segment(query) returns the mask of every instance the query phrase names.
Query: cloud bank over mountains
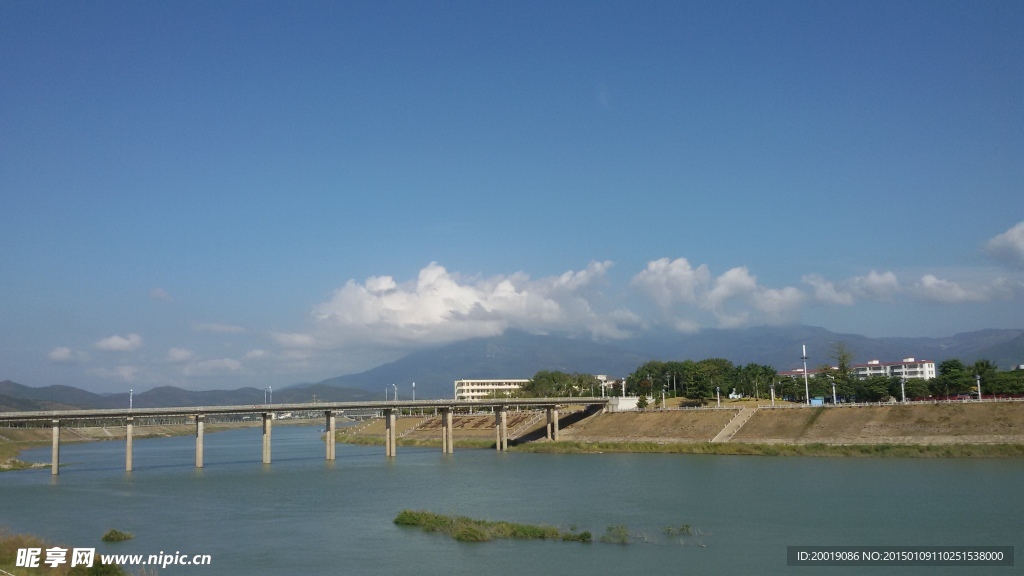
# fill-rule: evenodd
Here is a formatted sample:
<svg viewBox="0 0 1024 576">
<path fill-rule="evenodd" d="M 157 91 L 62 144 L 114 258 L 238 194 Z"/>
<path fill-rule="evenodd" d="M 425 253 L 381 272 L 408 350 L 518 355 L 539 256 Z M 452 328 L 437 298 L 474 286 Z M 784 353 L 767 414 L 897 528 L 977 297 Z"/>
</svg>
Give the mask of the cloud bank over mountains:
<svg viewBox="0 0 1024 576">
<path fill-rule="evenodd" d="M 628 339 L 651 329 L 693 332 L 706 327 L 724 328 L 799 322 L 808 308 L 850 309 L 868 301 L 890 306 L 920 305 L 947 306 L 1024 298 L 1021 264 L 1024 260 L 1024 221 L 987 242 L 981 250 L 1004 267 L 956 270 L 957 278 L 942 278 L 938 274 L 874 269 L 845 279 L 829 279 L 817 273 L 804 274 L 796 286 L 767 286 L 745 265 L 717 272 L 705 263 L 695 265 L 684 257 L 655 259 L 631 274 L 624 290 L 617 289 L 611 276 L 612 261 L 592 261 L 584 268 L 535 279 L 522 271 L 487 277 L 454 272 L 433 261 L 407 281 L 384 275 L 348 281 L 310 309 L 309 318 L 296 320 L 306 328 L 295 331 L 260 331 L 230 323 L 199 322 L 189 325 L 196 337 L 232 339 L 231 354 L 204 351 L 197 345 L 184 341 L 146 356 L 147 341 L 136 332 L 106 336 L 93 342 L 97 356 L 61 343 L 49 351 L 48 360 L 55 364 L 85 366 L 89 374 L 130 382 L 177 385 L 191 380 L 262 374 L 332 374 L 330 370 L 360 370 L 414 349 L 478 337 L 496 336 L 511 328 L 534 333 L 562 333 L 603 340 Z M 175 302 L 165 290 L 158 289 L 158 302 Z"/>
</svg>

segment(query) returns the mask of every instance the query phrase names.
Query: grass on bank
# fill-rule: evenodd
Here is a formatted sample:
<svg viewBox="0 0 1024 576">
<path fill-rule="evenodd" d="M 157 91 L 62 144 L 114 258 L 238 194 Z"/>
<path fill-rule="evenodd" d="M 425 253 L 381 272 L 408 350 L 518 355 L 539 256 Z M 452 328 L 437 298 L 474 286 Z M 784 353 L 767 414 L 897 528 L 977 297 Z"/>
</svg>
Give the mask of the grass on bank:
<svg viewBox="0 0 1024 576">
<path fill-rule="evenodd" d="M 553 526 L 512 523 L 501 521 L 490 521 L 473 519 L 462 516 L 448 516 L 425 511 L 415 511 L 406 509 L 400 512 L 394 520 L 395 525 L 419 527 L 428 532 L 440 532 L 462 542 L 482 542 L 497 539 L 533 539 L 592 542 L 591 532 L 563 532 Z"/>
<path fill-rule="evenodd" d="M 528 443 L 510 447 L 510 450 L 537 453 L 602 453 L 606 452 L 641 453 L 703 454 L 726 455 L 848 457 L 910 457 L 933 458 L 1024 458 L 1024 444 L 957 444 L 935 445 L 885 444 L 839 445 L 814 443 L 808 444 L 698 443 L 610 442 L 583 442 L 561 441 Z"/>
<path fill-rule="evenodd" d="M 354 435 L 340 433 L 336 434 L 336 442 L 355 445 L 370 446 L 384 446 L 384 438 L 379 436 Z M 496 442 L 486 439 L 462 439 L 454 440 L 454 449 L 479 449 L 494 448 Z M 396 441 L 398 446 L 440 448 L 442 443 L 440 439 L 406 439 L 400 438 Z"/>
</svg>

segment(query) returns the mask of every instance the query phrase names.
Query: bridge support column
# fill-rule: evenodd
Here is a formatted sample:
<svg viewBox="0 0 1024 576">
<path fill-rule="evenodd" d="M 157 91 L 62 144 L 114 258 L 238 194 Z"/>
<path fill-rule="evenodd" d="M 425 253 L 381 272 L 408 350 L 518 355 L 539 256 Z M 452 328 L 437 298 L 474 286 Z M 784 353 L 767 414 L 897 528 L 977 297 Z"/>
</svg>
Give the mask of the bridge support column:
<svg viewBox="0 0 1024 576">
<path fill-rule="evenodd" d="M 384 409 L 385 423 L 385 447 L 386 457 L 396 457 L 396 415 L 394 409 Z"/>
<path fill-rule="evenodd" d="M 495 421 L 496 427 L 496 451 L 507 451 L 508 442 L 507 419 L 507 407 L 501 406 L 496 408 L 496 417 Z"/>
<path fill-rule="evenodd" d="M 262 435 L 263 442 L 262 446 L 263 450 L 262 460 L 263 464 L 271 464 L 271 435 L 272 429 L 273 413 L 263 413 L 263 437 Z"/>
<path fill-rule="evenodd" d="M 325 411 L 326 423 L 326 461 L 335 461 L 335 432 L 336 422 L 334 413 L 330 410 Z"/>
<path fill-rule="evenodd" d="M 557 407 L 548 407 L 547 412 L 546 439 L 553 441 L 558 441 L 559 435 L 558 411 Z"/>
<path fill-rule="evenodd" d="M 133 417 L 130 416 L 126 418 L 126 471 L 132 471 L 133 465 Z"/>
<path fill-rule="evenodd" d="M 449 408 L 441 408 L 442 418 L 442 453 L 447 454 L 453 454 L 453 425 L 452 410 Z"/>
<path fill-rule="evenodd" d="M 204 424 L 205 416 L 201 414 L 196 414 L 196 437 L 195 460 L 195 464 L 196 468 L 202 468 L 204 464 Z"/>
<path fill-rule="evenodd" d="M 58 475 L 59 461 L 60 428 L 60 423 L 58 419 L 52 419 L 52 440 L 51 463 L 51 475 Z"/>
</svg>

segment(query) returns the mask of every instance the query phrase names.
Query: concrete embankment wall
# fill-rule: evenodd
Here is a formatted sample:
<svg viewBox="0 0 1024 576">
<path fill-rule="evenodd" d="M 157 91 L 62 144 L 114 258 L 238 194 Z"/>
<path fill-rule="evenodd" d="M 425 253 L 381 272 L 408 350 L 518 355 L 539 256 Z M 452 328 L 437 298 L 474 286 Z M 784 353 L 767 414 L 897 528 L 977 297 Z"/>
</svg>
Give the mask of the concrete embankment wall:
<svg viewBox="0 0 1024 576">
<path fill-rule="evenodd" d="M 782 409 L 760 409 L 732 438 L 731 442 L 777 443 L 832 443 L 855 444 L 892 443 L 939 444 L 948 443 L 1024 443 L 1024 402 L 972 403 L 893 405 L 854 407 L 794 408 Z"/>
<path fill-rule="evenodd" d="M 881 444 L 1024 443 L 1024 402 L 974 403 L 827 407 L 761 408 L 756 411 L 728 441 L 732 443 L 837 444 Z M 719 434 L 740 411 L 743 406 L 732 408 L 612 413 L 600 414 L 561 427 L 561 440 L 583 442 L 709 442 Z M 454 418 L 454 437 L 494 439 L 494 417 L 487 415 L 471 416 L 461 415 Z M 424 440 L 440 438 L 439 422 L 418 417 L 397 419 L 398 432 L 403 438 Z M 382 419 L 357 426 L 355 430 L 358 435 L 383 436 L 384 426 Z M 535 427 L 542 431 L 545 423 L 542 418 Z M 527 412 L 519 416 L 527 420 L 531 413 Z"/>
</svg>

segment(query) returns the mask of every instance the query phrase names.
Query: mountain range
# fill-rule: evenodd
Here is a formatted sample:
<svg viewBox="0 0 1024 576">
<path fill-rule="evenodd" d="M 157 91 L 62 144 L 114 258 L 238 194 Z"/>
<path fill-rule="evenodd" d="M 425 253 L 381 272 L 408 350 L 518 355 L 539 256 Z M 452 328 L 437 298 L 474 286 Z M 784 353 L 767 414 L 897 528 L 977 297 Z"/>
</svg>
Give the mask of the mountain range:
<svg viewBox="0 0 1024 576">
<path fill-rule="evenodd" d="M 872 338 L 860 335 L 835 333 L 819 327 L 795 325 L 755 327 L 744 329 L 706 329 L 693 334 L 659 333 L 628 341 L 599 342 L 556 335 L 533 335 L 511 329 L 501 336 L 473 339 L 412 353 L 400 359 L 357 374 L 344 375 L 319 381 L 275 388 L 273 402 L 354 401 L 385 398 L 385 388 L 390 399 L 396 385 L 400 399 L 412 398 L 414 381 L 416 398 L 444 398 L 453 396 L 453 382 L 458 379 L 529 378 L 542 369 L 624 377 L 649 360 L 697 360 L 714 357 L 725 358 L 738 365 L 753 363 L 769 365 L 780 371 L 801 367 L 801 346 L 806 344 L 810 368 L 829 363 L 831 350 L 840 342 L 852 353 L 855 364 L 871 360 L 894 361 L 910 357 L 938 362 L 955 357 L 967 363 L 986 358 L 1004 370 L 1024 364 L 1024 329 L 994 329 L 963 333 L 943 338 Z M 0 411 L 87 407 L 104 408 L 128 406 L 128 394 L 97 394 L 69 386 L 29 387 L 9 381 L 0 382 Z M 264 401 L 264 389 L 251 387 L 232 390 L 191 391 L 166 385 L 133 395 L 133 404 L 138 407 L 258 404 Z"/>
</svg>

